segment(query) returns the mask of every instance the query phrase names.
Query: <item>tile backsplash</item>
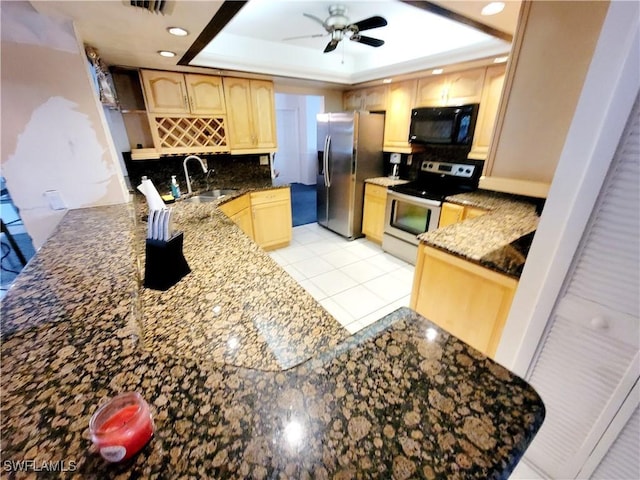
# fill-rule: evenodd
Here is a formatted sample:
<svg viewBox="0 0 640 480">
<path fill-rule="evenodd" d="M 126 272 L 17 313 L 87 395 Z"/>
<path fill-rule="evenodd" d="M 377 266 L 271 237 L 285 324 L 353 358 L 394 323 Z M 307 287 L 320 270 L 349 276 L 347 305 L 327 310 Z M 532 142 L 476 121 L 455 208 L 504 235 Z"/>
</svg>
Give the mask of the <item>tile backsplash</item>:
<svg viewBox="0 0 640 480">
<path fill-rule="evenodd" d="M 219 154 L 220 155 L 197 155 L 207 162 L 208 168 L 215 171 L 207 177 L 198 162 L 194 160 L 188 161 L 188 169 L 193 191 L 217 188 L 262 187 L 271 185 L 270 165 L 260 165 L 258 155 L 241 155 L 243 156 Z M 128 154 L 124 153 L 129 180 L 132 187 L 139 185 L 143 174 L 150 178 L 161 195 L 170 193 L 171 176 L 175 175 L 182 193 L 187 193 L 186 177 L 184 173 L 183 162 L 187 155 L 167 157 L 153 160 L 131 160 Z"/>
</svg>

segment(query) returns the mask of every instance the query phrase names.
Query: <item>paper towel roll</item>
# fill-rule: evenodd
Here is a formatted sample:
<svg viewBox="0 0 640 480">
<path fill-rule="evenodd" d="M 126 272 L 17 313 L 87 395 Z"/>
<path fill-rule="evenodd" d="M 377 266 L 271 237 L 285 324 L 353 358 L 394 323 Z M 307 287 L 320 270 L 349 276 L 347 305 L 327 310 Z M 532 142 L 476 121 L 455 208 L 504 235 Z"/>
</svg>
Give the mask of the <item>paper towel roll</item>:
<svg viewBox="0 0 640 480">
<path fill-rule="evenodd" d="M 160 195 L 150 179 L 143 179 L 140 185 L 136 186 L 138 190 L 145 195 L 148 205 L 150 211 L 155 210 L 160 210 L 166 208 L 164 203 Z"/>
</svg>

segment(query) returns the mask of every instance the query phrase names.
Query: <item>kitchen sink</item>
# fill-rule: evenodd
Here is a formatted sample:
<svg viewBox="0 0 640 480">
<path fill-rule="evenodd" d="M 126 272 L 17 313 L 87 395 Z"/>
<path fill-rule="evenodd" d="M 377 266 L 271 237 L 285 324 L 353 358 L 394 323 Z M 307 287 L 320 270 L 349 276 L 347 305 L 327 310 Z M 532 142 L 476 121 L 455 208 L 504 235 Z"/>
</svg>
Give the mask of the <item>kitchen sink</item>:
<svg viewBox="0 0 640 480">
<path fill-rule="evenodd" d="M 232 189 L 216 189 L 212 190 L 201 192 L 197 195 L 189 198 L 185 200 L 185 202 L 194 203 L 202 203 L 213 202 L 225 196 L 234 194 L 238 192 L 238 190 Z"/>
</svg>

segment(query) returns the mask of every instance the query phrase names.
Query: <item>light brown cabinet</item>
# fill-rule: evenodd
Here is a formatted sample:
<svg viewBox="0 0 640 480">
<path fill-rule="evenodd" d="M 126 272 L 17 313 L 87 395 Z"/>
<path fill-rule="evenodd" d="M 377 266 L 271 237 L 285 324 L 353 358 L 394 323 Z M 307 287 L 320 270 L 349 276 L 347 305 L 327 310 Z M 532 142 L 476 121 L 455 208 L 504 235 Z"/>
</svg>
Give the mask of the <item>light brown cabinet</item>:
<svg viewBox="0 0 640 480">
<path fill-rule="evenodd" d="M 248 236 L 253 240 L 253 230 L 251 206 L 249 194 L 246 194 L 229 201 L 220 206 L 220 210 L 224 213 Z"/>
<path fill-rule="evenodd" d="M 274 91 L 272 82 L 267 81 L 225 77 L 223 81 L 225 98 L 228 116 L 229 134 L 231 153 L 262 153 L 275 152 L 277 147 Z"/>
<path fill-rule="evenodd" d="M 168 113 L 210 115 L 225 115 L 225 105 L 221 77 L 214 76 L 150 70 L 140 70 L 146 96 L 147 110 L 151 113 Z"/>
<path fill-rule="evenodd" d="M 415 100 L 417 80 L 409 80 L 390 84 L 388 89 L 383 146 L 384 151 L 407 153 L 411 153 L 411 146 L 408 141 L 411 113 Z"/>
<path fill-rule="evenodd" d="M 506 321 L 518 283 L 515 279 L 498 273 L 437 249 L 421 244 L 419 248 L 410 307 L 449 332 L 490 357 L 494 355 Z"/>
<path fill-rule="evenodd" d="M 387 188 L 382 186 L 366 183 L 365 186 L 362 228 L 363 234 L 370 240 L 381 245 L 383 239 L 387 193 Z"/>
<path fill-rule="evenodd" d="M 421 78 L 418 81 L 417 89 L 416 106 L 432 106 L 461 105 L 473 103 L 480 103 L 482 94 L 483 85 L 485 74 L 485 68 L 481 68 L 451 73 L 447 75 L 437 75 Z"/>
<path fill-rule="evenodd" d="M 487 213 L 487 210 L 476 207 L 468 206 L 464 206 L 448 202 L 444 202 L 442 206 L 438 228 L 442 228 L 452 224 L 458 223 L 464 220 L 478 217 Z"/>
<path fill-rule="evenodd" d="M 254 192 L 250 193 L 251 201 L 253 231 L 253 237 L 256 243 L 266 250 L 270 250 L 283 247 L 289 245 L 292 237 L 292 219 L 290 189 L 288 187 Z"/>
<path fill-rule="evenodd" d="M 387 85 L 377 87 L 373 87 L 348 91 L 343 94 L 343 107 L 345 111 L 359 110 L 372 111 L 382 111 L 386 109 L 387 103 Z"/>
<path fill-rule="evenodd" d="M 502 64 L 487 68 L 474 136 L 471 150 L 468 156 L 473 159 L 485 159 L 488 153 L 492 138 L 498 112 L 499 105 L 502 95 L 506 70 L 506 65 Z"/>
<path fill-rule="evenodd" d="M 224 203 L 218 208 L 237 224 L 240 229 L 260 246 L 266 250 L 271 250 L 289 245 L 292 237 L 292 222 L 290 188 L 282 188 L 251 192 Z"/>
</svg>

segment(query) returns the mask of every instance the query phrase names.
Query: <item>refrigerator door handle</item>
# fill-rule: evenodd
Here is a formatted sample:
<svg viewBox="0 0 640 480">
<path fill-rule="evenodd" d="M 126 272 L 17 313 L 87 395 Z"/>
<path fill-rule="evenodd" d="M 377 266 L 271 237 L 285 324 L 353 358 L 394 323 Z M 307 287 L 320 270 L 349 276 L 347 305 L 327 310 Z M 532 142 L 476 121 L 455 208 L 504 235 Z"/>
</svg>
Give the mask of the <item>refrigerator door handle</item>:
<svg viewBox="0 0 640 480">
<path fill-rule="evenodd" d="M 329 187 L 331 186 L 330 169 L 330 164 L 329 159 L 330 155 L 331 137 L 330 135 L 327 135 L 325 153 L 326 157 L 325 178 L 326 186 Z"/>
</svg>

